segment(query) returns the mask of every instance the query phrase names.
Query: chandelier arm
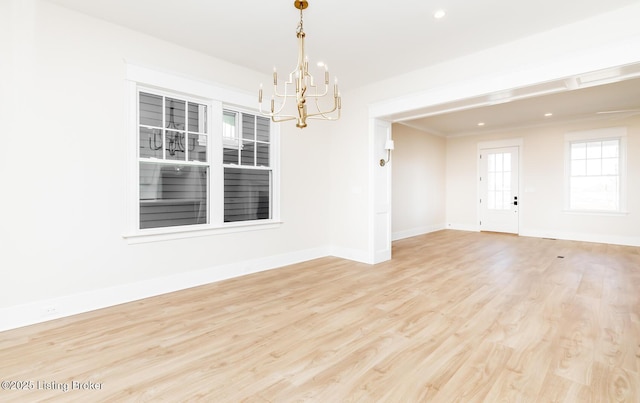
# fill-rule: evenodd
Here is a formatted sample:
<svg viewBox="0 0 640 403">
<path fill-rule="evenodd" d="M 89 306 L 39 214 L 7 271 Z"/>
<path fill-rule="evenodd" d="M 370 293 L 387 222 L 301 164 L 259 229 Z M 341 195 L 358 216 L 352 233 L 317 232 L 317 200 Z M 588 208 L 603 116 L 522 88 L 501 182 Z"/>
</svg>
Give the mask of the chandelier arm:
<svg viewBox="0 0 640 403">
<path fill-rule="evenodd" d="M 335 110 L 328 112 L 322 112 L 309 115 L 307 115 L 308 120 L 309 119 L 316 120 L 327 120 L 332 121 L 339 120 L 341 116 L 341 108 L 337 108 L 337 116 L 328 116 L 328 114 L 334 112 Z"/>
<path fill-rule="evenodd" d="M 277 117 L 275 116 L 271 116 L 272 121 L 276 123 L 278 123 L 293 120 L 297 119 L 297 117 L 295 116 L 288 115 L 285 115 Z"/>
<path fill-rule="evenodd" d="M 275 83 L 274 86 L 274 95 L 278 97 L 293 97 L 296 95 L 294 94 L 287 95 L 287 89 L 289 85 L 293 85 L 294 84 L 293 77 L 294 76 L 297 69 L 289 73 L 289 80 L 284 83 L 284 85 L 285 93 L 283 94 L 278 93 L 278 87 Z"/>
<path fill-rule="evenodd" d="M 309 114 L 307 114 L 307 118 L 310 118 L 321 119 L 317 117 L 322 115 L 322 118 L 330 120 L 332 120 L 330 116 L 327 116 L 330 114 L 336 111 L 336 110 L 340 110 L 336 101 L 333 108 L 330 110 L 326 111 L 322 111 L 319 107 L 319 106 L 316 101 L 316 107 L 318 111 L 317 113 Z"/>
<path fill-rule="evenodd" d="M 318 86 L 316 85 L 310 85 L 315 91 L 314 93 L 310 93 L 310 91 L 307 91 L 307 95 L 309 96 L 316 97 L 323 97 L 327 95 L 328 93 L 329 86 L 327 85 L 325 85 L 325 87 L 322 93 L 318 93 Z"/>
</svg>

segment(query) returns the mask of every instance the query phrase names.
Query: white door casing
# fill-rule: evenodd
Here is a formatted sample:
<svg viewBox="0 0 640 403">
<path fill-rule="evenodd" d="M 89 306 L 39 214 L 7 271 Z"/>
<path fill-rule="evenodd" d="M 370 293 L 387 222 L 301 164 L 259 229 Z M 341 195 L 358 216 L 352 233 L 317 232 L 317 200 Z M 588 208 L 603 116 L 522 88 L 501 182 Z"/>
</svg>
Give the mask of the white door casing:
<svg viewBox="0 0 640 403">
<path fill-rule="evenodd" d="M 373 129 L 373 161 L 369 161 L 373 166 L 373 200 L 372 204 L 373 212 L 373 237 L 372 242 L 373 250 L 372 263 L 379 263 L 391 259 L 391 176 L 392 162 L 390 161 L 383 166 L 379 164 L 380 159 L 387 159 L 387 154 L 385 147 L 386 141 L 391 139 L 391 123 L 378 119 L 374 119 L 372 123 Z"/>
</svg>

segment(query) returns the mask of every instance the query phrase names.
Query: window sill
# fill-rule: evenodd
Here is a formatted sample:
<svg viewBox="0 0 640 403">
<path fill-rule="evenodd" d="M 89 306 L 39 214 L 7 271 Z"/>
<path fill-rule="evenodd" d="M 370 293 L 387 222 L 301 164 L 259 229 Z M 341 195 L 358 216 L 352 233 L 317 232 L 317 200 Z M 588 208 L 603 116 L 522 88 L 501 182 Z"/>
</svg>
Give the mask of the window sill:
<svg viewBox="0 0 640 403">
<path fill-rule="evenodd" d="M 207 226 L 203 225 L 196 228 L 193 226 L 186 226 L 156 229 L 140 230 L 123 234 L 122 237 L 130 244 L 148 243 L 154 242 L 183 239 L 206 236 L 252 231 L 275 229 L 281 226 L 284 222 L 273 220 L 258 221 L 234 223 L 226 223 L 218 227 Z"/>
<path fill-rule="evenodd" d="M 563 210 L 563 213 L 573 215 L 578 215 L 601 216 L 610 216 L 615 217 L 626 216 L 630 213 L 627 211 L 602 211 L 580 210 Z"/>
</svg>

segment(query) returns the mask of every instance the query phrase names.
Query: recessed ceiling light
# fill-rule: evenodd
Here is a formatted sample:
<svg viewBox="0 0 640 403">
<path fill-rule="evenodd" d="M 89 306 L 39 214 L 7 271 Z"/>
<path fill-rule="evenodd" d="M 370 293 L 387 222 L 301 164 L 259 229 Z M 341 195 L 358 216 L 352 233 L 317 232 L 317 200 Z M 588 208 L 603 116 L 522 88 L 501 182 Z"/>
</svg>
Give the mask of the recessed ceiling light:
<svg viewBox="0 0 640 403">
<path fill-rule="evenodd" d="M 476 125 L 480 126 L 484 126 L 486 124 L 484 122 L 480 122 Z"/>
<path fill-rule="evenodd" d="M 433 16 L 435 19 L 439 19 L 443 18 L 446 14 L 446 12 L 444 10 L 440 9 L 436 11 Z"/>
<path fill-rule="evenodd" d="M 545 115 L 545 117 L 549 117 L 553 116 L 553 113 L 545 113 L 544 117 Z"/>
</svg>

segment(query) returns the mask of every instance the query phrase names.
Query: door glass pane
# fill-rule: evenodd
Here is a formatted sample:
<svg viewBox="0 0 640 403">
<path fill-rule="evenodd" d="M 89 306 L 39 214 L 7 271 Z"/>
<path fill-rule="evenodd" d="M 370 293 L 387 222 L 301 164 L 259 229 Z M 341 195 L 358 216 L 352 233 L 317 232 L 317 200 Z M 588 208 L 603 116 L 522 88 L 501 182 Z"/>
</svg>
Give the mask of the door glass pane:
<svg viewBox="0 0 640 403">
<path fill-rule="evenodd" d="M 511 172 L 507 171 L 503 173 L 504 178 L 503 181 L 503 190 L 510 193 L 511 191 Z"/>
<path fill-rule="evenodd" d="M 488 181 L 487 185 L 488 191 L 488 203 L 487 208 L 491 210 L 509 210 L 511 207 L 511 199 L 512 195 L 511 190 L 511 153 L 494 153 L 488 155 Z"/>
<path fill-rule="evenodd" d="M 489 191 L 495 191 L 496 189 L 496 182 L 495 178 L 496 174 L 495 172 L 491 172 L 489 173 L 488 174 L 488 181 L 487 186 Z"/>
<path fill-rule="evenodd" d="M 495 171 L 498 172 L 502 172 L 503 170 L 503 154 L 496 154 L 495 157 L 496 164 L 495 167 Z"/>
<path fill-rule="evenodd" d="M 511 170 L 511 154 L 509 153 L 504 153 L 503 156 L 504 161 L 503 162 L 503 170 L 506 172 L 510 172 Z"/>
<path fill-rule="evenodd" d="M 496 209 L 495 196 L 495 192 L 493 191 L 489 191 L 487 195 L 488 197 L 488 203 L 487 205 L 489 210 L 494 210 Z"/>
</svg>

